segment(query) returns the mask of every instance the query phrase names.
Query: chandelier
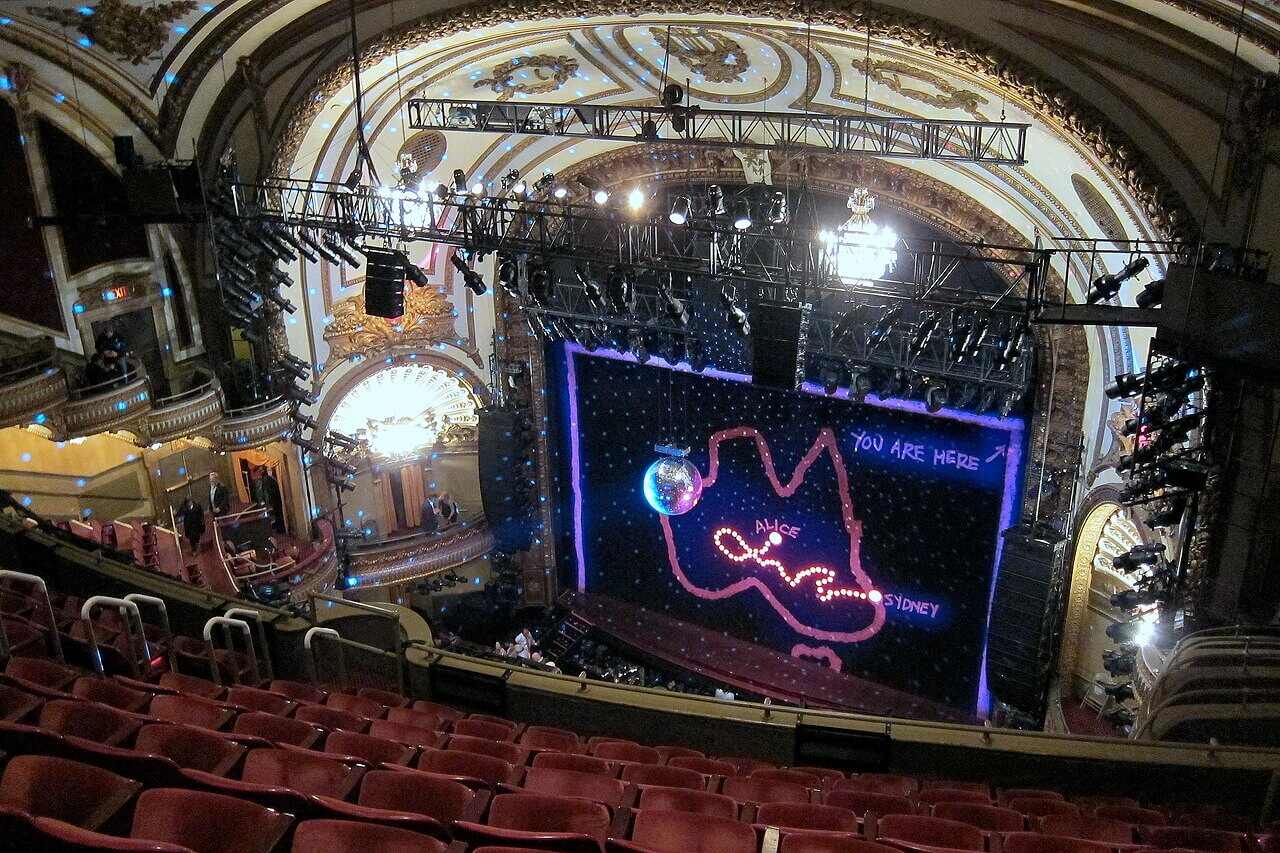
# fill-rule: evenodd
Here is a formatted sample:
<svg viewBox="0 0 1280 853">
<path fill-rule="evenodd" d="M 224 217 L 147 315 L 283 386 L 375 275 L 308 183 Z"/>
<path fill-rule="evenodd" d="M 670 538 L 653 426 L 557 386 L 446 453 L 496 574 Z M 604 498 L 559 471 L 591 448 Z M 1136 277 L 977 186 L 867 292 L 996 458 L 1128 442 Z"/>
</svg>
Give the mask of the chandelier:
<svg viewBox="0 0 1280 853">
<path fill-rule="evenodd" d="M 825 231 L 819 235 L 822 242 L 827 245 L 831 267 L 839 278 L 847 282 L 873 280 L 883 277 L 896 261 L 898 236 L 891 228 L 877 224 L 869 217 L 877 201 L 867 188 L 855 188 L 849 197 L 848 206 L 852 214 L 835 232 Z"/>
</svg>

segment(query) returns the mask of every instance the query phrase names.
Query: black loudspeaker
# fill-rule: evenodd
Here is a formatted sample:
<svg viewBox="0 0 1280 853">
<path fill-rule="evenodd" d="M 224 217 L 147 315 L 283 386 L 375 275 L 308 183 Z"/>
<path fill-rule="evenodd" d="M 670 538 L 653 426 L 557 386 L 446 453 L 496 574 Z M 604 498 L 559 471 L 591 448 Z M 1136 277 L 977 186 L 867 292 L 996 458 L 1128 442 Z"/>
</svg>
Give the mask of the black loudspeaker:
<svg viewBox="0 0 1280 853">
<path fill-rule="evenodd" d="M 786 305 L 759 301 L 751 306 L 749 319 L 752 331 L 752 384 L 780 390 L 796 390 L 801 383 L 808 323 L 807 306 Z"/>
<path fill-rule="evenodd" d="M 524 418 L 509 409 L 480 409 L 478 413 L 478 472 L 483 510 L 493 532 L 497 550 L 511 553 L 527 549 L 532 541 L 531 499 L 524 483 L 523 464 L 526 458 L 525 447 L 530 432 Z"/>
<path fill-rule="evenodd" d="M 1280 384 L 1280 289 L 1275 282 L 1245 280 L 1226 272 L 1193 268 L 1183 264 L 1170 264 L 1165 281 L 1162 306 L 1155 315 L 1158 319 L 1157 337 L 1168 350 L 1187 360 L 1237 370 L 1275 384 Z"/>
<path fill-rule="evenodd" d="M 1066 543 L 1056 531 L 1019 526 L 1006 530 L 989 621 L 987 652 L 987 673 L 990 692 L 996 701 L 1003 702 L 1042 723 L 1046 708 L 1048 687 L 1053 673 L 1061 630 Z"/>
<path fill-rule="evenodd" d="M 118 165 L 124 170 L 132 169 L 141 166 L 141 157 L 136 153 L 133 138 L 129 136 L 113 136 L 113 143 L 115 159 Z"/>
<path fill-rule="evenodd" d="M 130 216 L 149 222 L 170 222 L 180 219 L 178 198 L 172 176 L 167 166 L 126 168 L 123 173 L 126 203 Z"/>
<path fill-rule="evenodd" d="M 388 318 L 398 318 L 404 315 L 404 300 L 405 274 L 399 258 L 396 254 L 386 250 L 371 247 L 366 249 L 365 310 L 366 315 Z"/>
</svg>

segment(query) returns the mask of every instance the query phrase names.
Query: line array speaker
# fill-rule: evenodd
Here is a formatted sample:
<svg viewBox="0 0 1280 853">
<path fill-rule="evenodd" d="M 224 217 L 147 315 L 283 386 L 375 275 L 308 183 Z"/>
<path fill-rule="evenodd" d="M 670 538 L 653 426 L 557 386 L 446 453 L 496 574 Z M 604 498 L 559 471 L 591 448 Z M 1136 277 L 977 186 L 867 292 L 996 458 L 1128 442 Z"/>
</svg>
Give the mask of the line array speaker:
<svg viewBox="0 0 1280 853">
<path fill-rule="evenodd" d="M 404 315 L 404 301 L 405 273 L 399 258 L 395 253 L 382 249 L 370 247 L 366 250 L 365 313 L 371 316 L 387 318 L 398 318 Z"/>
</svg>

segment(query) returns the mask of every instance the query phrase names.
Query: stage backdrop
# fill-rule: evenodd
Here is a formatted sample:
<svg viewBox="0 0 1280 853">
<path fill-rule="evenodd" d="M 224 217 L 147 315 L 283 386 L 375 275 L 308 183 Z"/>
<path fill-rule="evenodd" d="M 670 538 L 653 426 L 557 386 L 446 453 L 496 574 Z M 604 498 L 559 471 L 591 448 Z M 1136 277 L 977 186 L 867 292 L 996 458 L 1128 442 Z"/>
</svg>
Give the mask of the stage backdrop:
<svg viewBox="0 0 1280 853">
<path fill-rule="evenodd" d="M 841 397 L 764 390 L 727 374 L 698 374 L 603 351 L 589 354 L 569 344 L 561 367 L 567 423 L 565 441 L 573 531 L 572 561 L 579 589 L 614 597 L 966 710 L 986 705 L 983 665 L 987 617 L 1002 531 L 1014 515 L 1023 434 L 1021 421 L 950 412 L 928 415 L 919 404 L 899 401 L 856 403 Z M 691 447 L 690 458 L 706 480 L 701 502 L 685 516 L 666 517 L 651 510 L 640 487 L 645 469 L 657 458 L 653 445 L 669 441 Z"/>
</svg>

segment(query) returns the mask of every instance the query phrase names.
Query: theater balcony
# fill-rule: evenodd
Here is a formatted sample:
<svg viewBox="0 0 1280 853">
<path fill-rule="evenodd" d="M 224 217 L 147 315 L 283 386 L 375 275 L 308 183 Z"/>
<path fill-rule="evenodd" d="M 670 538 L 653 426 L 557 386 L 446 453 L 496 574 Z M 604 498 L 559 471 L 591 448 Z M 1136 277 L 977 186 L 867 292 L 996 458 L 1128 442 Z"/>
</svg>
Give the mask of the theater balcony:
<svg viewBox="0 0 1280 853">
<path fill-rule="evenodd" d="M 129 358 L 126 373 L 107 381 L 90 384 L 71 390 L 67 402 L 60 408 L 61 432 L 67 438 L 85 437 L 105 432 L 122 431 L 137 432 L 153 406 L 149 379 L 140 362 Z"/>
<path fill-rule="evenodd" d="M 224 408 L 222 392 L 219 383 L 212 375 L 202 370 L 189 390 L 153 400 L 152 407 L 146 418 L 145 431 L 148 441 L 154 445 L 194 435 L 217 436 L 221 430 Z"/>
<path fill-rule="evenodd" d="M 464 517 L 459 522 L 436 533 L 419 532 L 360 540 L 349 545 L 348 578 L 354 578 L 360 587 L 378 586 L 416 581 L 457 567 L 490 552 L 494 546 L 494 536 L 484 517 Z"/>
<path fill-rule="evenodd" d="M 280 439 L 291 427 L 291 404 L 288 399 L 281 397 L 247 407 L 227 411 L 222 421 L 222 446 L 232 450 L 248 450 Z"/>
<path fill-rule="evenodd" d="M 22 342 L 17 350 L 0 361 L 0 428 L 34 422 L 43 423 L 49 419 L 49 413 L 58 409 L 68 400 L 69 394 L 65 373 L 57 361 L 57 352 L 50 338 L 41 338 L 32 346 Z"/>
<path fill-rule="evenodd" d="M 243 511 L 219 518 L 215 527 L 215 547 L 195 556 L 200 576 L 211 589 L 230 595 L 266 596 L 300 600 L 310 594 L 322 592 L 332 587 L 336 578 L 336 543 L 333 524 L 323 516 L 312 523 L 312 539 L 306 541 L 282 534 L 269 534 L 269 517 L 265 508 L 254 506 Z"/>
</svg>

